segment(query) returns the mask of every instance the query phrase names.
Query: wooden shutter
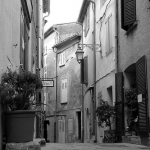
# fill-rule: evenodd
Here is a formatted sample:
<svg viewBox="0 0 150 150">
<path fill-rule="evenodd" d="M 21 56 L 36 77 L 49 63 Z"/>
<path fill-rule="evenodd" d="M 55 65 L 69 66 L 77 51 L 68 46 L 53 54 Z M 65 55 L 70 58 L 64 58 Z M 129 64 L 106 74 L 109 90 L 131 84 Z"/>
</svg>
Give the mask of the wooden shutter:
<svg viewBox="0 0 150 150">
<path fill-rule="evenodd" d="M 80 70 L 81 68 L 80 75 L 81 82 L 83 85 L 84 81 L 84 60 L 82 58 L 81 63 L 81 65 Z"/>
<path fill-rule="evenodd" d="M 115 80 L 116 88 L 116 133 L 118 137 L 120 137 L 121 140 L 121 136 L 125 133 L 123 133 L 124 129 L 124 98 L 123 83 L 123 73 L 121 72 L 117 73 L 116 72 L 115 78 L 116 82 Z"/>
<path fill-rule="evenodd" d="M 84 84 L 88 84 L 88 57 L 84 57 Z"/>
<path fill-rule="evenodd" d="M 136 20 L 136 0 L 122 0 L 121 3 L 121 12 L 122 16 L 121 14 L 122 19 L 121 17 L 122 23 L 121 21 L 122 25 L 122 28 L 126 30 L 128 29 L 128 26 L 133 24 Z"/>
<path fill-rule="evenodd" d="M 145 137 L 147 137 L 149 132 L 148 125 L 148 120 L 147 103 L 147 91 L 146 86 L 147 88 L 146 84 L 147 82 L 146 78 L 147 80 L 146 73 L 147 75 L 146 70 L 146 57 L 144 56 L 142 57 L 137 61 L 136 66 L 136 77 L 137 91 L 137 95 L 142 94 L 142 102 L 139 102 L 138 105 L 138 111 L 139 113 L 138 120 L 139 126 L 138 124 L 139 130 L 139 135 Z"/>
</svg>

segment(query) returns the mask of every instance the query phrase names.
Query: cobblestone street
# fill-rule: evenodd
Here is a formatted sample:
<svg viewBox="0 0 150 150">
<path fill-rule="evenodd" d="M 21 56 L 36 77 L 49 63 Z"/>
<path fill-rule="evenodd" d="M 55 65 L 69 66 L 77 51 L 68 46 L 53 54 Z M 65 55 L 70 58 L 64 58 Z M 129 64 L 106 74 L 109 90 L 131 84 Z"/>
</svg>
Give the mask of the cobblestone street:
<svg viewBox="0 0 150 150">
<path fill-rule="evenodd" d="M 143 146 L 131 144 L 122 143 L 108 144 L 99 144 L 95 143 L 97 144 L 83 143 L 68 143 L 64 144 L 54 143 L 47 143 L 46 146 L 41 148 L 41 150 L 150 150 L 150 147 Z"/>
</svg>

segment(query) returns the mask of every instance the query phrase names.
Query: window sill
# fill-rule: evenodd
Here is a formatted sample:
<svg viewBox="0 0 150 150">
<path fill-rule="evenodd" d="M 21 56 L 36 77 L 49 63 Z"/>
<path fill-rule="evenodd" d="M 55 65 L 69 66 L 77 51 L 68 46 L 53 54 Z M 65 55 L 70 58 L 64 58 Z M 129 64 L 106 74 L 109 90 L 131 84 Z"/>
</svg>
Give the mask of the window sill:
<svg viewBox="0 0 150 150">
<path fill-rule="evenodd" d="M 136 20 L 135 23 L 126 31 L 125 35 L 128 35 L 138 24 Z"/>
<path fill-rule="evenodd" d="M 65 64 L 62 64 L 58 66 L 60 67 L 60 68 L 65 66 Z"/>
<path fill-rule="evenodd" d="M 108 51 L 106 53 L 106 58 L 112 51 L 113 47 Z"/>
</svg>

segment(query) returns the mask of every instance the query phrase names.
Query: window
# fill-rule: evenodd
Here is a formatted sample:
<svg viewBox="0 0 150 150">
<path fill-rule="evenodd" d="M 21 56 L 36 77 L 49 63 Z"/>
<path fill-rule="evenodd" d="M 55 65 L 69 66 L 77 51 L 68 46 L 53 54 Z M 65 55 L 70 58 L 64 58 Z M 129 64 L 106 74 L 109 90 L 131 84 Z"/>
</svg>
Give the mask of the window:
<svg viewBox="0 0 150 150">
<path fill-rule="evenodd" d="M 61 81 L 61 103 L 67 103 L 67 79 L 65 79 Z"/>
<path fill-rule="evenodd" d="M 87 12 L 84 18 L 84 35 L 86 36 L 89 30 L 90 26 L 90 7 L 88 7 L 87 10 Z"/>
<path fill-rule="evenodd" d="M 136 21 L 136 0 L 122 0 L 121 3 L 121 25 L 122 29 L 126 30 L 126 31 L 130 29 Z"/>
<path fill-rule="evenodd" d="M 84 57 L 84 84 L 88 84 L 88 57 Z"/>
<path fill-rule="evenodd" d="M 61 66 L 65 65 L 65 60 L 66 62 L 65 57 L 65 52 L 63 52 L 59 54 L 59 66 Z"/>
<path fill-rule="evenodd" d="M 113 41 L 112 43 L 113 39 L 112 28 L 112 15 L 110 15 L 107 20 L 105 24 L 106 24 L 106 55 L 112 50 L 113 46 Z"/>
</svg>

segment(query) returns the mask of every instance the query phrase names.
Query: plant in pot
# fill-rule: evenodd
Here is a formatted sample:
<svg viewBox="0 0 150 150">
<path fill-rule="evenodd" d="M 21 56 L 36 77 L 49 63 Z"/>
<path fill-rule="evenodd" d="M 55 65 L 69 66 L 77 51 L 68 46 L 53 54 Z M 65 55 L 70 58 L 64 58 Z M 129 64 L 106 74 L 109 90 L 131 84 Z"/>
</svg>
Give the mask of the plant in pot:
<svg viewBox="0 0 150 150">
<path fill-rule="evenodd" d="M 6 136 L 6 141 L 9 142 L 24 142 L 31 141 L 33 140 L 34 124 L 35 115 L 36 103 L 36 90 L 40 88 L 42 88 L 42 83 L 40 79 L 39 79 L 37 75 L 27 71 L 19 74 L 15 71 L 13 72 L 9 70 L 8 72 L 3 73 L 1 80 L 0 89 L 0 93 L 2 109 L 3 109 L 5 118 Z"/>
<path fill-rule="evenodd" d="M 111 125 L 114 121 L 116 116 L 115 107 L 115 106 L 108 105 L 110 104 L 106 101 L 102 100 L 100 100 L 100 106 L 97 107 L 96 114 L 98 118 L 98 125 L 102 127 L 102 128 L 107 127 L 111 128 L 109 130 L 105 130 L 104 135 L 105 133 L 104 137 L 105 135 L 104 139 L 104 142 L 115 142 L 116 138 L 115 137 L 115 132 L 116 131 L 112 130 Z"/>
<path fill-rule="evenodd" d="M 136 88 L 132 87 L 130 88 L 125 90 L 125 105 L 127 109 L 127 116 L 128 116 L 127 120 L 128 130 L 125 132 L 128 132 L 133 135 L 137 135 L 138 129 L 137 130 L 138 122 L 138 106 L 137 97 Z"/>
</svg>

